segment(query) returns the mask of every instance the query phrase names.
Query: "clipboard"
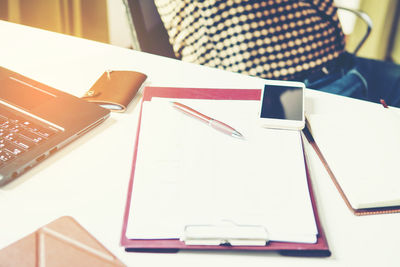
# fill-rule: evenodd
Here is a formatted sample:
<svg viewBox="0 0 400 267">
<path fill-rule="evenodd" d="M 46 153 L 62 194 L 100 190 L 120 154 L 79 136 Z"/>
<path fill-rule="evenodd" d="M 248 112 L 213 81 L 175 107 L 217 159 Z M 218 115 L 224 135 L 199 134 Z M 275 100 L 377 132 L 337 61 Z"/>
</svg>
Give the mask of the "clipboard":
<svg viewBox="0 0 400 267">
<path fill-rule="evenodd" d="M 331 255 L 325 235 L 320 222 L 311 183 L 303 148 L 303 153 L 307 179 L 311 202 L 315 218 L 318 231 L 317 239 L 316 243 L 304 243 L 282 242 L 270 241 L 264 246 L 240 245 L 223 244 L 215 245 L 190 245 L 178 239 L 129 239 L 126 234 L 129 216 L 133 185 L 135 165 L 137 157 L 138 138 L 140 129 L 143 103 L 150 100 L 154 97 L 158 97 L 184 99 L 201 99 L 236 100 L 259 100 L 261 96 L 261 90 L 257 89 L 223 89 L 189 88 L 163 87 L 145 87 L 144 90 L 141 108 L 139 118 L 132 165 L 132 170 L 128 188 L 127 197 L 120 242 L 127 252 L 162 252 L 173 253 L 182 250 L 210 250 L 233 251 L 276 251 L 283 255 L 302 256 L 327 257 Z"/>
</svg>

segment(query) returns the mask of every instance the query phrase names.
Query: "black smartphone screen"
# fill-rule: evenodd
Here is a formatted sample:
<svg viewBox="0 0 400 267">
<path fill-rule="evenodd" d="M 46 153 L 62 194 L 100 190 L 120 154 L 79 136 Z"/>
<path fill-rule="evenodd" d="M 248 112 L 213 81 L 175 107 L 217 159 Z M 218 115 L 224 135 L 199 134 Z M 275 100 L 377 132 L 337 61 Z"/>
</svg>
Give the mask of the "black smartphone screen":
<svg viewBox="0 0 400 267">
<path fill-rule="evenodd" d="M 260 116 L 261 118 L 293 120 L 302 121 L 303 117 L 303 88 L 301 87 L 284 86 L 276 85 L 265 85 L 263 92 Z"/>
</svg>

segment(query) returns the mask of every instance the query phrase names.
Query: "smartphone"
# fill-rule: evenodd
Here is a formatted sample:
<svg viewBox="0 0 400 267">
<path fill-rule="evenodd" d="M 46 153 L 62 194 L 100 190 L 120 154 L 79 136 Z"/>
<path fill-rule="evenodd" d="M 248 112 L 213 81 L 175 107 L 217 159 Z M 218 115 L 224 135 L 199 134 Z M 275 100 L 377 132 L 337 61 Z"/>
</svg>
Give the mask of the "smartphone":
<svg viewBox="0 0 400 267">
<path fill-rule="evenodd" d="M 288 81 L 269 81 L 264 87 L 262 91 L 260 104 L 259 119 L 261 126 L 268 128 L 270 128 L 300 130 L 304 128 L 305 123 L 304 106 L 304 95 L 305 87 L 304 83 Z"/>
</svg>

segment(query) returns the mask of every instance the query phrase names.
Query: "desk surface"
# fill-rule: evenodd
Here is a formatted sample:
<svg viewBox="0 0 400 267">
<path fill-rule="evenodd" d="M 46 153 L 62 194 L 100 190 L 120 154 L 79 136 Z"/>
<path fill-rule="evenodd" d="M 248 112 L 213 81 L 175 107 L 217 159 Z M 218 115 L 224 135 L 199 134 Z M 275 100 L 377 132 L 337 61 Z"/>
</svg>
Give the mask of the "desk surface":
<svg viewBox="0 0 400 267">
<path fill-rule="evenodd" d="M 180 252 L 176 254 L 126 253 L 119 244 L 136 129 L 140 94 L 131 104 L 125 114 L 114 114 L 103 124 L 63 149 L 7 186 L 0 188 L 0 249 L 64 214 L 73 217 L 128 266 L 237 266 L 332 266 L 400 266 L 399 250 L 400 246 L 400 214 L 379 215 L 358 217 L 353 215 L 346 206 L 327 173 L 309 144 L 305 143 L 311 176 L 321 219 L 332 253 L 330 258 L 305 258 L 280 256 L 276 253 L 242 252 Z M 0 65 L 49 85 L 77 96 L 82 96 L 105 70 L 135 70 L 148 74 L 147 85 L 158 86 L 229 88 L 262 88 L 265 80 L 232 73 L 99 43 L 0 21 Z M 356 100 L 307 90 L 306 105 L 315 112 Z"/>
</svg>

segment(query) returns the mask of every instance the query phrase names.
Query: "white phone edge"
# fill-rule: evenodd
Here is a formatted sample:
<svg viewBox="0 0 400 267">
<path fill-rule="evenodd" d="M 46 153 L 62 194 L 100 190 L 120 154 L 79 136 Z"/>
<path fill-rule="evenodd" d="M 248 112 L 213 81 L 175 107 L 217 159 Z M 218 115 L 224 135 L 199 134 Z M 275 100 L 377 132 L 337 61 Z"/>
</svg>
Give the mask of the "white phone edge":
<svg viewBox="0 0 400 267">
<path fill-rule="evenodd" d="M 302 120 L 294 120 L 280 119 L 264 118 L 260 118 L 260 116 L 263 100 L 264 92 L 264 88 L 262 89 L 258 115 L 260 124 L 261 127 L 268 128 L 276 129 L 297 130 L 302 130 L 305 126 L 305 113 L 304 109 L 305 105 L 305 90 L 306 88 L 304 83 L 296 81 L 286 81 L 270 80 L 265 83 L 265 85 L 281 86 L 296 87 L 302 87 Z"/>
</svg>

